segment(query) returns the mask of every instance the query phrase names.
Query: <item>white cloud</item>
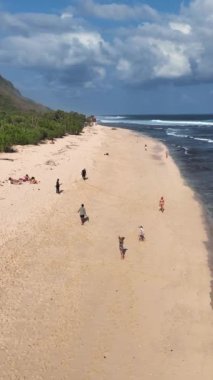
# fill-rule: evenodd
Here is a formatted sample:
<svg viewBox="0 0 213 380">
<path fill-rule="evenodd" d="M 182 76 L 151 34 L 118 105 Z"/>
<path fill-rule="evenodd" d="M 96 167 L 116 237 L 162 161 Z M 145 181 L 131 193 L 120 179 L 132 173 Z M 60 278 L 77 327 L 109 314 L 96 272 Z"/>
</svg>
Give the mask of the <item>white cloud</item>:
<svg viewBox="0 0 213 380">
<path fill-rule="evenodd" d="M 193 83 L 205 81 L 213 81 L 213 44 L 213 1 L 203 0 L 193 0 L 189 6 L 182 9 L 179 15 L 159 14 L 152 9 L 144 5 L 106 4 L 100 4 L 87 0 L 84 4 L 84 9 L 97 17 L 111 18 L 115 21 L 119 19 L 118 27 L 114 26 L 113 33 L 101 30 L 99 22 L 96 30 L 94 20 L 92 26 L 73 11 L 67 9 L 59 15 L 53 14 L 20 14 L 0 13 L 0 30 L 2 34 L 0 41 L 0 63 L 5 63 L 23 68 L 28 68 L 42 74 L 51 81 L 58 81 L 68 86 L 73 82 L 76 86 L 89 88 L 99 85 L 117 85 L 118 81 L 130 85 L 141 86 L 158 82 Z M 127 19 L 134 20 L 134 27 L 127 23 Z M 121 20 L 125 20 L 121 30 Z M 149 21 L 143 22 L 146 17 Z"/>
<path fill-rule="evenodd" d="M 60 19 L 66 19 L 67 18 L 72 19 L 73 17 L 74 16 L 70 13 L 64 12 L 66 13 L 62 13 L 60 17 L 62 18 Z"/>
<path fill-rule="evenodd" d="M 118 76 L 127 83 L 131 84 L 139 85 L 153 81 L 166 80 L 181 79 L 192 75 L 191 60 L 192 62 L 194 53 L 199 51 L 198 47 L 190 47 L 190 42 L 184 43 L 183 39 L 178 38 L 178 40 L 174 34 L 168 32 L 168 25 L 159 26 L 155 29 L 153 25 L 147 36 L 147 26 L 141 27 L 131 33 L 125 40 L 117 39 L 116 42 L 116 50 L 120 56 L 119 61 L 117 66 Z"/>
<path fill-rule="evenodd" d="M 37 34 L 32 37 L 20 36 L 14 36 L 5 38 L 3 42 L 1 42 L 1 49 L 0 53 L 1 57 L 9 55 L 9 56 L 16 55 L 16 63 L 26 67 L 31 65 L 46 66 L 52 65 L 50 66 L 57 68 L 82 62 L 95 57 L 94 61 L 99 62 L 104 62 L 104 58 L 102 56 L 102 47 L 104 42 L 98 34 L 94 33 L 87 33 L 83 32 L 79 33 L 70 33 L 72 32 L 56 35 L 47 33 L 43 34 Z"/>
<path fill-rule="evenodd" d="M 147 4 L 137 5 L 130 6 L 130 5 L 114 3 L 108 4 L 99 4 L 91 0 L 81 0 L 81 8 L 89 14 L 100 18 L 114 20 L 131 20 L 131 19 L 135 20 L 142 19 L 140 20 L 153 19 L 158 19 L 158 12 L 156 11 Z"/>
<path fill-rule="evenodd" d="M 193 18 L 197 19 L 198 18 L 203 20 L 204 23 L 204 21 L 203 17 L 205 17 L 205 22 L 207 17 L 208 22 L 209 21 L 213 21 L 213 4 L 212 0 L 194 0 L 190 3 L 189 7 L 183 8 L 183 13 L 187 14 Z"/>
<path fill-rule="evenodd" d="M 0 31 L 8 32 L 10 34 L 22 34 L 27 33 L 28 35 L 32 35 L 35 33 L 42 32 L 44 33 L 49 31 L 53 33 L 61 33 L 62 31 L 73 30 L 81 30 L 82 26 L 78 19 L 73 17 L 72 12 L 64 12 L 60 15 L 55 14 L 33 13 L 23 13 L 13 14 L 6 12 L 0 12 Z"/>
<path fill-rule="evenodd" d="M 192 29 L 190 25 L 188 24 L 181 23 L 177 22 L 170 22 L 169 24 L 172 30 L 176 30 L 184 34 L 186 34 L 186 35 L 191 33 Z"/>
<path fill-rule="evenodd" d="M 210 26 L 213 18 L 213 2 L 204 0 L 204 4 L 201 0 L 192 1 L 189 8 L 183 8 L 181 15 L 161 15 L 161 19 L 155 22 L 151 22 L 144 24 L 125 34 L 125 38 L 116 38 L 116 49 L 120 55 L 118 63 L 116 67 L 119 78 L 129 84 L 134 84 L 138 86 L 155 81 L 170 81 L 178 83 L 193 83 L 205 81 L 213 81 L 213 68 L 212 64 L 213 56 L 213 48 L 212 44 L 213 36 L 213 28 Z M 197 17 L 203 21 L 197 24 Z M 208 23 L 206 20 L 205 15 L 208 15 Z"/>
<path fill-rule="evenodd" d="M 178 46 L 178 48 L 171 42 L 164 42 L 160 41 L 158 45 L 159 62 L 156 63 L 154 69 L 155 76 L 158 78 L 165 78 L 169 79 L 181 77 L 188 75 L 190 75 L 191 71 L 190 65 L 185 53 L 184 47 Z"/>
</svg>

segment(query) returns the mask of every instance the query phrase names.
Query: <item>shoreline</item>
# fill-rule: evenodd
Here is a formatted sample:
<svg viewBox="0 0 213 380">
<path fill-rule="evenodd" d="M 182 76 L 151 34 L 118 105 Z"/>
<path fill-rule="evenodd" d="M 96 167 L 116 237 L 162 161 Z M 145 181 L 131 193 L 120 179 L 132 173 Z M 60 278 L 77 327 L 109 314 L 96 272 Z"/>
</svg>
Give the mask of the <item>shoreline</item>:
<svg viewBox="0 0 213 380">
<path fill-rule="evenodd" d="M 210 380 L 213 375 L 212 350 L 212 329 L 213 315 L 209 295 L 212 276 L 208 267 L 207 232 L 203 217 L 203 209 L 194 192 L 184 181 L 176 164 L 172 158 L 165 159 L 165 146 L 160 142 L 134 131 L 106 128 L 99 125 L 87 128 L 81 136 L 69 136 L 57 140 L 54 146 L 47 144 L 36 147 L 25 147 L 14 162 L 0 162 L 11 170 L 11 163 L 17 165 L 16 176 L 24 175 L 27 168 L 32 169 L 34 176 L 42 181 L 37 185 L 24 184 L 20 186 L 7 184 L 0 190 L 14 202 L 14 206 L 3 207 L 1 225 L 5 241 L 1 248 L 1 319 L 2 330 L 0 335 L 2 372 L 2 380 L 14 377 L 68 380 L 106 380 L 151 378 L 155 380 L 182 380 L 190 378 Z M 81 226 L 77 209 L 84 202 L 90 221 Z M 126 258 L 121 261 L 118 245 L 118 235 L 125 236 Z M 145 228 L 145 242 L 138 242 L 138 227 L 141 223 Z M 54 186 L 56 178 L 60 178 L 64 192 L 57 196 Z M 166 205 L 163 215 L 158 209 L 160 195 L 165 195 Z M 83 167 L 87 168 L 88 180 L 83 182 L 80 174 Z M 47 160 L 56 161 L 54 166 L 46 165 Z M 8 211 L 8 217 L 4 226 L 3 218 Z M 146 143 L 149 149 L 143 149 Z"/>
<path fill-rule="evenodd" d="M 127 127 L 113 126 L 108 126 L 110 125 L 105 126 L 102 124 L 100 125 L 109 129 L 114 128 L 120 130 L 126 130 L 132 133 L 142 137 L 145 139 L 150 139 L 151 141 L 155 141 L 161 144 L 164 148 L 164 149 L 169 151 L 169 155 L 178 169 L 180 176 L 184 182 L 185 185 L 191 189 L 194 195 L 195 201 L 199 203 L 202 211 L 202 215 L 201 218 L 203 222 L 203 225 L 208 236 L 208 240 L 209 241 L 205 242 L 208 253 L 208 266 L 211 273 L 211 278 L 213 279 L 213 221 L 213 216 L 210 211 L 208 207 L 205 203 L 205 201 L 199 193 L 194 185 L 192 180 L 183 173 L 181 169 L 177 154 L 175 156 L 175 152 L 171 153 L 170 146 L 166 144 L 156 137 L 152 137 L 145 133 Z M 211 304 L 213 310 L 213 280 L 211 282 Z"/>
<path fill-rule="evenodd" d="M 194 192 L 198 194 L 213 223 L 213 200 L 212 195 L 211 182 L 209 183 L 205 177 L 204 173 L 207 173 L 209 177 L 212 173 L 211 156 L 211 144 L 206 145 L 207 152 L 205 155 L 204 145 L 200 146 L 197 140 L 201 140 L 195 135 L 199 132 L 192 128 L 188 132 L 185 131 L 186 135 L 181 136 L 181 130 L 178 129 L 178 125 L 176 126 L 179 132 L 178 133 L 173 125 L 167 135 L 167 129 L 163 127 L 158 133 L 158 127 L 155 132 L 152 127 L 150 131 L 142 125 L 133 124 L 128 122 L 125 126 L 113 122 L 107 125 L 108 128 L 113 126 L 117 128 L 130 130 L 138 132 L 155 139 L 156 141 L 159 140 L 167 146 L 169 151 L 180 170 L 182 176 L 187 182 L 188 186 L 194 190 Z M 193 144 L 188 143 L 186 138 L 191 137 Z M 205 129 L 204 134 L 207 134 L 207 129 Z M 156 121 L 156 127 L 157 125 L 157 119 Z"/>
</svg>

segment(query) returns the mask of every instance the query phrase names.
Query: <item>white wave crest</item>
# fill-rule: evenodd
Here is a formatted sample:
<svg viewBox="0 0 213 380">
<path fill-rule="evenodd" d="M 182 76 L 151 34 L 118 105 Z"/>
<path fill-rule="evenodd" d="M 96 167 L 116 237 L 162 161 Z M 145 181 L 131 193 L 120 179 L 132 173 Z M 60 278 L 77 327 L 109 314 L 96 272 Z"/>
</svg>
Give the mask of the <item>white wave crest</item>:
<svg viewBox="0 0 213 380">
<path fill-rule="evenodd" d="M 125 116 L 121 116 L 117 115 L 119 116 L 97 116 L 97 120 L 103 122 L 108 122 L 106 123 L 114 122 L 112 123 L 116 122 L 115 123 L 121 120 L 125 119 Z"/>
<path fill-rule="evenodd" d="M 201 141 L 209 143 L 213 143 L 213 140 L 211 139 L 205 138 L 191 137 L 189 137 L 195 140 Z"/>
<path fill-rule="evenodd" d="M 189 138 L 195 140 L 201 141 L 209 143 L 213 143 L 213 140 L 208 138 L 195 137 L 193 136 L 181 134 L 180 135 L 179 130 L 175 130 L 168 128 L 166 132 L 166 133 L 168 136 L 172 136 L 182 138 Z"/>
<path fill-rule="evenodd" d="M 166 132 L 167 135 L 172 136 L 184 138 L 186 138 L 190 137 L 190 136 L 183 134 L 178 133 L 179 131 L 180 130 L 176 130 L 168 129 Z"/>
<path fill-rule="evenodd" d="M 161 124 L 175 126 L 194 126 L 192 125 L 201 126 L 213 126 L 213 121 L 195 121 L 179 120 L 181 121 L 173 120 L 162 120 L 154 119 L 150 121 L 155 124 Z"/>
<path fill-rule="evenodd" d="M 213 125 L 213 121 L 211 120 L 207 121 L 183 120 L 173 120 L 151 119 L 130 119 L 125 116 L 121 116 L 117 115 L 119 116 L 101 116 L 97 117 L 98 121 L 102 122 L 103 123 L 126 124 L 137 125 L 150 126 L 148 125 L 155 126 L 163 126 L 180 127 L 197 126 L 201 127 L 203 126 L 208 127 L 212 127 Z"/>
</svg>

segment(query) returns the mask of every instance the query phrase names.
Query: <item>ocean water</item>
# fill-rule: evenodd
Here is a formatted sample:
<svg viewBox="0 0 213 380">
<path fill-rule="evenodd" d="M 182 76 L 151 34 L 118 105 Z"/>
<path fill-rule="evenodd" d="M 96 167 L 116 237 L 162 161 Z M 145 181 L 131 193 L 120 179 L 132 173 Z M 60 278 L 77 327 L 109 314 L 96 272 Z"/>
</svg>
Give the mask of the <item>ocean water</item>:
<svg viewBox="0 0 213 380">
<path fill-rule="evenodd" d="M 115 127 L 124 128 L 140 132 L 161 141 L 167 146 L 171 156 L 173 157 L 188 185 L 191 186 L 203 204 L 208 223 L 212 225 L 213 217 L 213 115 L 120 115 L 97 116 L 98 123 L 111 127 Z"/>
</svg>

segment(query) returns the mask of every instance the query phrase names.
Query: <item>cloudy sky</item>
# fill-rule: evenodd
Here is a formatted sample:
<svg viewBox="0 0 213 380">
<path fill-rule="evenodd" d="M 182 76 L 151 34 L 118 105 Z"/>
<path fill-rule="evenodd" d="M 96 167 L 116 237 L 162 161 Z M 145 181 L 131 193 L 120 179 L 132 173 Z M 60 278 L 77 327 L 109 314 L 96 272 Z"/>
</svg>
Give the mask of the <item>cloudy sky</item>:
<svg viewBox="0 0 213 380">
<path fill-rule="evenodd" d="M 213 113 L 213 0 L 94 0 L 0 0 L 0 74 L 12 81 L 24 95 L 53 108 L 60 108 L 66 110 L 74 110 L 90 114 L 155 113 Z"/>
</svg>

